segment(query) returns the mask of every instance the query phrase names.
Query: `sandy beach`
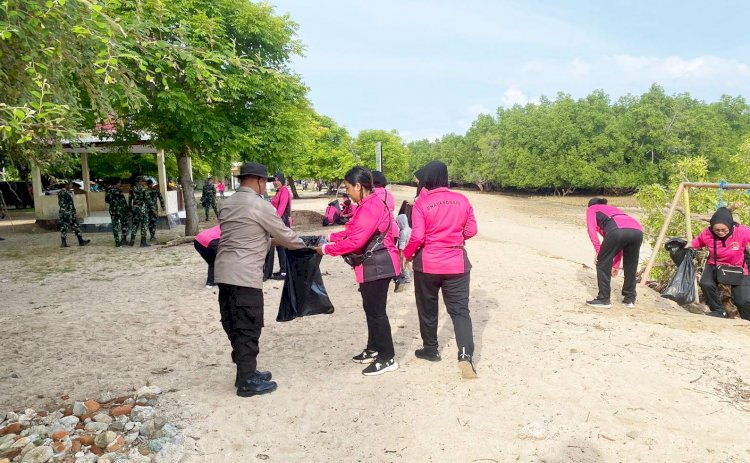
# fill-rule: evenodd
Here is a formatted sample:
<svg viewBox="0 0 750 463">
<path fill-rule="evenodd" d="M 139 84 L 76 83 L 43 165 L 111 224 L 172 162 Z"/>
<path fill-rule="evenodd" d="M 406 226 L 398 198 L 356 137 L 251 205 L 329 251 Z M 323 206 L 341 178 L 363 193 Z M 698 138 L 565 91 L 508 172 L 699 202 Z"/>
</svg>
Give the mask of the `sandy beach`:
<svg viewBox="0 0 750 463">
<path fill-rule="evenodd" d="M 204 287 L 206 265 L 191 245 L 114 248 L 112 234 L 91 234 L 91 246 L 60 249 L 58 234 L 20 226 L 14 232 L 2 221 L 0 249 L 0 410 L 52 406 L 66 394 L 79 400 L 96 397 L 103 392 L 124 393 L 155 384 L 167 391 L 160 403 L 181 427 L 186 442 L 181 462 L 334 462 L 750 462 L 750 356 L 750 322 L 694 315 L 640 285 L 636 309 L 626 309 L 620 302 L 621 276 L 613 281 L 613 309 L 592 309 L 583 303 L 596 294 L 593 248 L 585 231 L 584 203 L 467 192 L 477 218 L 480 233 L 466 244 L 472 264 L 471 304 L 479 379 L 461 380 L 450 318 L 442 310 L 439 334 L 443 362 L 429 363 L 415 358 L 413 351 L 421 346 L 413 289 L 389 294 L 388 308 L 400 370 L 377 377 L 365 377 L 350 358 L 365 346 L 365 319 L 352 270 L 339 258 L 325 257 L 320 268 L 336 312 L 279 323 L 275 321 L 283 281 L 265 283 L 266 313 L 258 367 L 271 370 L 280 387 L 273 394 L 247 399 L 236 397 L 228 342 L 219 322 L 217 292 Z M 294 201 L 294 208 L 323 212 L 328 198 L 308 198 Z M 414 188 L 394 187 L 397 203 L 414 195 Z M 300 234 L 323 234 L 331 228 L 306 226 Z M 160 242 L 176 236 L 176 232 L 160 232 Z"/>
</svg>

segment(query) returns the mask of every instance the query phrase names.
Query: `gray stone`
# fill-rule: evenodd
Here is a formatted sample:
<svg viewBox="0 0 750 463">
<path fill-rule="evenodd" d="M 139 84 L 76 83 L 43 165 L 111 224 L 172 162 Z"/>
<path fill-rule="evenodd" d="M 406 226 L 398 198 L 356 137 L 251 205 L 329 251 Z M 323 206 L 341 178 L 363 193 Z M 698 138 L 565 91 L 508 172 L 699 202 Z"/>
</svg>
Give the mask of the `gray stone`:
<svg viewBox="0 0 750 463">
<path fill-rule="evenodd" d="M 22 448 L 32 442 L 32 441 L 33 440 L 28 437 L 21 437 L 20 439 L 16 440 L 10 448 Z"/>
<path fill-rule="evenodd" d="M 117 438 L 117 433 L 110 431 L 105 431 L 98 435 L 95 439 L 94 443 L 99 447 L 103 449 Z"/>
<path fill-rule="evenodd" d="M 17 413 L 11 411 L 6 413 L 5 420 L 13 422 L 18 420 L 18 414 L 15 414 Z"/>
<path fill-rule="evenodd" d="M 111 392 L 109 391 L 105 391 L 100 397 L 98 401 L 100 404 L 104 404 L 108 402 L 109 402 L 115 398 Z"/>
<path fill-rule="evenodd" d="M 151 458 L 147 456 L 143 455 L 136 449 L 131 449 L 128 454 L 128 463 L 151 463 Z"/>
<path fill-rule="evenodd" d="M 124 424 L 124 430 L 126 431 L 130 431 L 134 429 L 135 425 L 136 424 L 132 422 L 128 422 Z"/>
<path fill-rule="evenodd" d="M 100 422 L 109 424 L 113 422 L 113 418 L 107 414 L 103 413 L 99 413 L 92 418 L 96 422 Z"/>
<path fill-rule="evenodd" d="M 161 432 L 163 436 L 169 438 L 173 437 L 177 435 L 179 431 L 178 430 L 175 426 L 169 423 L 167 423 L 162 427 Z"/>
<path fill-rule="evenodd" d="M 156 416 L 154 419 L 154 424 L 157 429 L 161 429 L 167 422 L 166 418 L 162 416 Z"/>
<path fill-rule="evenodd" d="M 153 398 L 161 394 L 163 390 L 157 386 L 144 386 L 137 391 L 136 396 L 137 397 Z"/>
<path fill-rule="evenodd" d="M 109 426 L 109 425 L 105 423 L 91 422 L 92 423 L 87 423 L 84 428 L 86 431 L 93 432 L 100 432 L 108 430 Z"/>
<path fill-rule="evenodd" d="M 119 421 L 116 421 L 108 425 L 108 429 L 113 431 L 120 432 L 126 431 L 125 430 L 125 424 Z"/>
<path fill-rule="evenodd" d="M 137 432 L 133 432 L 128 434 L 124 438 L 126 445 L 130 445 L 139 437 L 139 433 Z"/>
<path fill-rule="evenodd" d="M 73 413 L 74 415 L 79 417 L 84 414 L 88 413 L 88 409 L 84 403 L 85 402 L 80 402 L 78 401 L 73 403 Z"/>
<path fill-rule="evenodd" d="M 2 423 L 5 419 L 7 412 L 3 411 L 0 411 L 0 423 Z"/>
<path fill-rule="evenodd" d="M 151 419 L 156 415 L 156 411 L 153 407 L 147 406 L 136 406 L 132 409 L 131 416 L 131 421 L 142 422 Z"/>
<path fill-rule="evenodd" d="M 31 449 L 22 459 L 20 463 L 44 463 L 51 459 L 54 453 L 52 447 L 48 446 L 42 446 Z"/>
<path fill-rule="evenodd" d="M 66 416 L 58 420 L 56 424 L 60 425 L 64 429 L 57 429 L 60 430 L 72 431 L 75 427 L 80 421 L 77 416 Z M 52 430 L 52 434 L 58 430 L 53 429 L 57 426 L 53 425 Z"/>
<path fill-rule="evenodd" d="M 29 430 L 29 434 L 35 434 L 41 437 L 47 437 L 51 434 L 48 427 L 43 425 L 37 425 L 27 429 Z"/>
<path fill-rule="evenodd" d="M 28 452 L 37 447 L 34 443 L 35 442 L 30 442 L 26 444 L 21 451 L 20 455 L 21 457 L 25 456 Z"/>
<path fill-rule="evenodd" d="M 154 438 L 161 437 L 161 435 L 156 435 L 160 432 L 156 428 L 153 420 L 148 420 L 143 423 L 139 431 L 140 435 L 149 438 Z"/>
<path fill-rule="evenodd" d="M 168 439 L 166 438 L 156 438 L 158 439 L 153 439 L 149 441 L 148 445 L 149 449 L 150 450 L 155 453 L 158 453 L 164 446 L 167 443 Z"/>
</svg>

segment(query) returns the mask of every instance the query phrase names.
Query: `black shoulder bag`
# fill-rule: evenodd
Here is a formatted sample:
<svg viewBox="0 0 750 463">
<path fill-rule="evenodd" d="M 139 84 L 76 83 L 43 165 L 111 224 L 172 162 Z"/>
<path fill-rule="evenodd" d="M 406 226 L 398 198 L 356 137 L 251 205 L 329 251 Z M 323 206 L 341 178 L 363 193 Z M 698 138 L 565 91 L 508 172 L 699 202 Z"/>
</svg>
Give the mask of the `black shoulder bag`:
<svg viewBox="0 0 750 463">
<path fill-rule="evenodd" d="M 714 255 L 715 275 L 717 283 L 734 286 L 739 286 L 743 284 L 744 271 L 744 267 L 731 266 L 725 265 L 719 265 L 718 262 L 716 238 L 714 236 Z"/>
<path fill-rule="evenodd" d="M 342 256 L 346 263 L 353 267 L 364 264 L 368 260 L 378 257 L 381 253 L 387 255 L 390 262 L 390 256 L 387 249 L 383 243 L 390 230 L 392 220 L 388 220 L 388 225 L 385 231 L 381 233 L 377 233 L 377 227 L 376 229 L 376 233 L 372 235 L 363 248 L 362 253 L 350 253 Z M 387 212 L 390 212 L 386 202 L 383 200 Z"/>
</svg>

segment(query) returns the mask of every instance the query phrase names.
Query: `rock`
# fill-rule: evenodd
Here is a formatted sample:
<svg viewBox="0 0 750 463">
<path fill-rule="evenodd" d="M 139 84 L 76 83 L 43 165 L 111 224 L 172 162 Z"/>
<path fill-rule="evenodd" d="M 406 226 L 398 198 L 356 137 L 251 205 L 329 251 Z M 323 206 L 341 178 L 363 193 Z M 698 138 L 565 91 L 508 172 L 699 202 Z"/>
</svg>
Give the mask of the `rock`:
<svg viewBox="0 0 750 463">
<path fill-rule="evenodd" d="M 164 446 L 166 443 L 168 439 L 164 438 L 156 438 L 158 439 L 153 439 L 148 442 L 148 447 L 150 451 L 154 453 L 158 453 Z"/>
<path fill-rule="evenodd" d="M 71 444 L 71 450 L 70 448 L 71 453 L 75 454 L 79 452 L 82 446 L 82 444 L 80 440 L 73 440 Z"/>
<path fill-rule="evenodd" d="M 157 435 L 159 431 L 157 430 L 153 420 L 148 420 L 143 423 L 139 431 L 139 433 L 145 437 L 150 438 L 157 438 L 162 436 Z"/>
<path fill-rule="evenodd" d="M 114 417 L 126 415 L 130 415 L 132 411 L 133 407 L 129 405 L 121 405 L 123 406 L 113 407 L 110 412 L 113 417 Z"/>
<path fill-rule="evenodd" d="M 124 426 L 124 430 L 126 431 L 130 431 L 134 428 L 135 424 L 135 423 L 128 421 L 130 422 L 125 423 Z"/>
<path fill-rule="evenodd" d="M 23 449 L 17 448 L 15 449 L 9 449 L 4 452 L 4 457 L 5 457 L 11 460 L 15 459 L 17 456 L 21 454 L 22 450 Z"/>
<path fill-rule="evenodd" d="M 94 442 L 96 446 L 103 449 L 105 448 L 118 437 L 116 433 L 112 431 L 105 431 L 100 434 L 96 437 Z"/>
<path fill-rule="evenodd" d="M 94 444 L 94 436 L 90 435 L 81 435 L 79 441 L 80 439 L 80 443 L 84 446 L 90 446 Z"/>
<path fill-rule="evenodd" d="M 154 424 L 157 429 L 161 429 L 167 422 L 166 418 L 162 416 L 155 416 L 154 420 Z"/>
<path fill-rule="evenodd" d="M 119 421 L 116 421 L 110 424 L 108 429 L 117 432 L 121 432 L 125 431 L 125 423 L 123 423 Z"/>
<path fill-rule="evenodd" d="M 22 449 L 20 454 L 22 458 L 24 456 L 28 453 L 28 452 L 36 447 L 37 447 L 34 442 L 28 442 Z"/>
<path fill-rule="evenodd" d="M 20 437 L 22 438 L 16 440 L 11 446 L 10 448 L 22 448 L 32 442 L 32 440 L 28 437 Z"/>
<path fill-rule="evenodd" d="M 29 434 L 35 434 L 41 437 L 46 437 L 50 436 L 50 432 L 48 427 L 43 425 L 37 425 L 29 428 Z"/>
<path fill-rule="evenodd" d="M 0 436 L 4 436 L 4 435 L 13 433 L 14 434 L 18 434 L 22 431 L 23 427 L 22 427 L 21 423 L 16 422 L 10 424 L 4 428 L 0 429 Z"/>
<path fill-rule="evenodd" d="M 51 444 L 52 447 L 55 453 L 61 453 L 65 451 L 66 447 L 64 443 L 62 442 L 56 441 Z"/>
<path fill-rule="evenodd" d="M 84 402 L 84 404 L 88 412 L 89 413 L 93 413 L 101 409 L 101 405 L 97 402 L 93 400 L 88 400 Z"/>
<path fill-rule="evenodd" d="M 112 393 L 109 391 L 103 392 L 99 399 L 99 403 L 104 404 L 111 402 L 114 398 Z"/>
<path fill-rule="evenodd" d="M 147 406 L 136 406 L 132 408 L 131 417 L 131 421 L 142 422 L 152 418 L 156 415 L 156 411 L 153 407 Z"/>
<path fill-rule="evenodd" d="M 145 386 L 137 390 L 136 397 L 154 398 L 162 393 L 162 389 L 157 386 Z"/>
<path fill-rule="evenodd" d="M 8 448 L 12 445 L 15 440 L 17 436 L 16 434 L 8 434 L 0 438 L 0 451 L 4 450 Z"/>
<path fill-rule="evenodd" d="M 178 429 L 173 425 L 169 423 L 167 423 L 162 427 L 161 432 L 164 437 L 171 438 L 175 436 L 179 433 Z"/>
<path fill-rule="evenodd" d="M 79 418 L 76 416 L 65 416 L 59 420 L 54 424 L 52 425 L 51 430 L 53 433 L 60 430 L 72 431 L 79 422 Z"/>
<path fill-rule="evenodd" d="M 89 411 L 84 402 L 80 402 L 76 401 L 78 402 L 74 402 L 72 409 L 74 415 L 79 417 L 89 412 Z"/>
<path fill-rule="evenodd" d="M 1 424 L 4 420 L 5 422 L 6 413 L 8 413 L 4 411 L 0 411 L 0 422 Z"/>
<path fill-rule="evenodd" d="M 114 441 L 113 441 L 107 446 L 106 450 L 110 452 L 116 452 L 125 445 L 125 443 L 124 438 L 120 435 L 118 435 Z"/>
<path fill-rule="evenodd" d="M 127 455 L 129 463 L 150 463 L 151 461 L 150 457 L 143 455 L 136 449 L 131 449 Z"/>
<path fill-rule="evenodd" d="M 126 445 L 130 445 L 139 437 L 139 433 L 137 432 L 133 432 L 128 434 L 124 438 Z"/>
<path fill-rule="evenodd" d="M 100 432 L 108 430 L 109 426 L 109 425 L 105 423 L 92 422 L 85 424 L 84 430 L 90 432 Z"/>
<path fill-rule="evenodd" d="M 93 419 L 96 422 L 98 422 L 110 424 L 113 422 L 113 418 L 108 415 L 104 413 L 99 413 L 94 416 Z"/>
<path fill-rule="evenodd" d="M 51 437 L 53 440 L 58 441 L 64 438 L 65 437 L 70 435 L 71 434 L 67 431 L 58 431 L 54 433 L 53 433 Z"/>
<path fill-rule="evenodd" d="M 51 459 L 54 453 L 52 447 L 48 446 L 42 446 L 31 449 L 22 459 L 20 463 L 44 463 Z"/>
<path fill-rule="evenodd" d="M 545 422 L 536 422 L 532 422 L 526 425 L 519 431 L 518 436 L 521 439 L 531 439 L 542 440 L 546 439 L 548 432 Z"/>
<path fill-rule="evenodd" d="M 0 463 L 10 463 L 10 460 L 6 458 L 0 458 Z"/>
<path fill-rule="evenodd" d="M 18 419 L 18 414 L 15 414 L 17 413 L 11 411 L 6 413 L 5 420 L 10 421 L 17 421 Z"/>
</svg>

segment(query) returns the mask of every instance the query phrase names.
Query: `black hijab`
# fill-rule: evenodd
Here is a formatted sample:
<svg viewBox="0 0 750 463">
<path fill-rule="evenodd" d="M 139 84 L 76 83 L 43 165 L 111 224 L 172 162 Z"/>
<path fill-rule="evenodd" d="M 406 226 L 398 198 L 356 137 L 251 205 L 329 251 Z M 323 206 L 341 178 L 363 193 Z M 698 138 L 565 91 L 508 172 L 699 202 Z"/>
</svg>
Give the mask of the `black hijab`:
<svg viewBox="0 0 750 463">
<path fill-rule="evenodd" d="M 606 198 L 602 198 L 594 197 L 589 200 L 587 208 L 588 207 L 590 207 L 594 205 L 604 205 L 608 204 L 608 202 Z"/>
<path fill-rule="evenodd" d="M 420 197 L 419 196 L 421 192 L 422 188 L 424 188 L 424 167 L 417 170 L 414 174 L 414 175 L 418 182 L 417 186 L 416 197 Z"/>
<path fill-rule="evenodd" d="M 731 236 L 733 232 L 734 224 L 732 213 L 729 209 L 725 207 L 721 207 L 714 213 L 710 220 L 710 225 L 709 229 L 714 236 L 718 238 L 713 231 L 713 226 L 717 224 L 722 224 L 728 226 L 729 232 L 725 237 L 719 239 L 725 239 L 730 236 Z"/>
<path fill-rule="evenodd" d="M 371 172 L 373 179 L 373 186 L 377 188 L 385 188 L 388 184 L 388 182 L 385 176 L 381 171 L 373 170 Z"/>
<path fill-rule="evenodd" d="M 424 183 L 424 187 L 428 190 L 444 187 L 449 187 L 448 170 L 446 165 L 439 161 L 432 161 L 423 167 L 424 173 L 424 182 L 419 182 Z"/>
</svg>

